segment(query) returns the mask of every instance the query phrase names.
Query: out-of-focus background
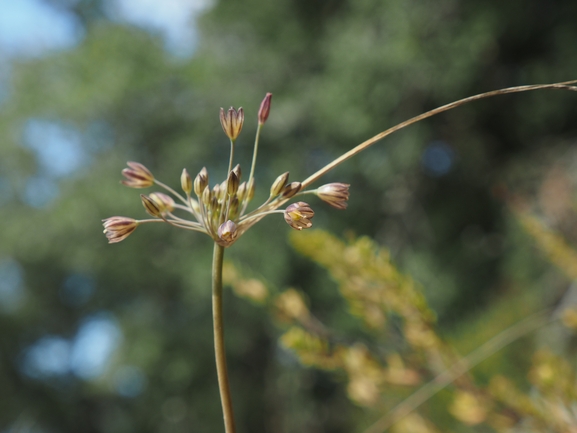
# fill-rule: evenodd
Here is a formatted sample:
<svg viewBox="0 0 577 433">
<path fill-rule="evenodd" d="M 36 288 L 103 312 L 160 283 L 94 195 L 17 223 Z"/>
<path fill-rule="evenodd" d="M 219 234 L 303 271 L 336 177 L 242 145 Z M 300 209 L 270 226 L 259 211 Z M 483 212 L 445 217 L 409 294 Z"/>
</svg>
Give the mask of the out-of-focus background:
<svg viewBox="0 0 577 433">
<path fill-rule="evenodd" d="M 224 179 L 229 147 L 218 120 L 219 107 L 244 106 L 246 123 L 236 149 L 238 161 L 248 174 L 258 107 L 266 92 L 274 93 L 271 114 L 261 136 L 255 204 L 263 200 L 277 175 L 290 170 L 292 180 L 301 180 L 353 146 L 396 123 L 453 100 L 502 87 L 577 79 L 577 1 L 442 0 L 438 1 L 310 0 L 0 0 L 0 432 L 214 432 L 223 429 L 213 358 L 210 295 L 211 239 L 158 224 L 141 227 L 121 244 L 107 245 L 100 220 L 115 215 L 146 217 L 137 193 L 118 184 L 126 161 L 139 161 L 176 189 L 184 166 L 193 176 L 205 165 L 213 182 Z M 414 280 L 437 315 L 439 334 L 465 353 L 532 312 L 565 301 L 572 277 L 554 267 L 536 245 L 547 245 L 547 233 L 556 233 L 568 248 L 576 240 L 577 96 L 574 92 L 542 91 L 484 100 L 428 120 L 392 136 L 329 173 L 321 183 L 339 181 L 352 184 L 349 208 L 341 212 L 314 200 L 315 226 L 342 238 L 366 235 L 390 252 L 393 263 Z M 277 342 L 285 326 L 269 310 L 227 289 L 225 311 L 233 396 L 240 432 L 307 432 L 346 433 L 360 431 L 406 395 L 404 391 L 371 409 L 353 400 L 343 374 L 303 366 L 293 352 Z M 374 340 L 348 312 L 348 307 L 326 271 L 293 250 L 288 239 L 291 230 L 278 214 L 262 221 L 225 253 L 237 270 L 275 290 L 299 289 L 315 317 L 339 332 L 339 338 L 386 350 L 389 339 Z M 533 351 L 544 345 L 564 357 L 576 347 L 553 332 L 525 338 L 495 357 L 491 368 L 523 385 Z M 487 428 L 448 421 L 451 431 L 492 431 Z M 530 234 L 523 227 L 541 227 Z"/>
</svg>

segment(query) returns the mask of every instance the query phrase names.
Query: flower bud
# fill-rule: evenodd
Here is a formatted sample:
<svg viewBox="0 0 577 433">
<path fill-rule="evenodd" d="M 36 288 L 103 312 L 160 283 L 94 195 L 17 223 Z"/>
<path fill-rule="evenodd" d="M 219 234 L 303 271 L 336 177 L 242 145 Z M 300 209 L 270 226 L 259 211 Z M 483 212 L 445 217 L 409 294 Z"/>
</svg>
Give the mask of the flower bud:
<svg viewBox="0 0 577 433">
<path fill-rule="evenodd" d="M 342 183 L 332 183 L 321 186 L 317 189 L 316 194 L 319 198 L 335 208 L 343 210 L 347 208 L 347 202 L 349 198 L 349 189 L 350 185 Z"/>
<path fill-rule="evenodd" d="M 175 202 L 172 198 L 166 194 L 158 192 L 154 192 L 148 196 L 157 206 L 161 213 L 170 212 L 174 211 L 174 206 Z"/>
<path fill-rule="evenodd" d="M 241 202 L 243 201 L 247 192 L 247 187 L 246 182 L 242 182 L 239 186 L 237 193 L 238 200 Z"/>
<path fill-rule="evenodd" d="M 250 179 L 247 185 L 246 200 L 247 201 L 249 202 L 253 199 L 255 191 L 255 182 L 254 177 Z"/>
<path fill-rule="evenodd" d="M 149 197 L 143 194 L 140 195 L 142 203 L 147 213 L 154 217 L 160 218 L 162 217 L 162 213 L 160 209 L 156 203 Z"/>
<path fill-rule="evenodd" d="M 219 226 L 218 231 L 218 236 L 222 242 L 223 245 L 226 246 L 230 245 L 236 239 L 237 235 L 237 228 L 235 223 L 229 220 Z"/>
<path fill-rule="evenodd" d="M 194 181 L 194 190 L 196 195 L 200 198 L 204 191 L 207 187 L 209 182 L 208 173 L 205 167 L 204 166 L 200 172 L 199 172 Z"/>
<path fill-rule="evenodd" d="M 284 216 L 286 222 L 293 228 L 300 230 L 312 227 L 312 223 L 310 220 L 314 217 L 314 212 L 307 203 L 303 202 L 297 202 L 290 205 L 285 209 Z"/>
<path fill-rule="evenodd" d="M 283 190 L 288 180 L 289 176 L 289 172 L 285 172 L 285 173 L 278 176 L 276 180 L 274 182 L 271 187 L 270 193 L 270 197 L 275 197 L 279 195 Z"/>
<path fill-rule="evenodd" d="M 114 216 L 103 220 L 104 231 L 103 232 L 106 236 L 109 243 L 115 243 L 119 242 L 123 240 L 127 237 L 135 230 L 138 225 L 138 221 L 132 218 L 118 216 Z"/>
<path fill-rule="evenodd" d="M 218 199 L 216 195 L 213 194 L 211 198 L 210 207 L 209 205 L 210 210 L 214 213 L 212 214 L 215 215 L 221 210 L 221 206 Z"/>
<path fill-rule="evenodd" d="M 238 197 L 234 196 L 231 201 L 229 207 L 228 214 L 229 218 L 235 219 L 238 215 L 239 205 L 239 201 Z"/>
<path fill-rule="evenodd" d="M 212 191 L 213 191 L 213 195 L 218 201 L 221 197 L 220 198 L 221 192 L 221 184 L 215 184 Z"/>
<path fill-rule="evenodd" d="M 154 178 L 151 172 L 143 165 L 139 163 L 130 161 L 126 163 L 129 167 L 122 170 L 122 175 L 127 179 L 120 182 L 124 185 L 133 188 L 144 188 L 152 186 L 154 183 Z"/>
<path fill-rule="evenodd" d="M 180 180 L 181 182 L 181 187 L 184 192 L 189 196 L 192 191 L 193 186 L 192 184 L 192 180 L 187 170 L 183 169 Z"/>
<path fill-rule="evenodd" d="M 220 121 L 223 129 L 225 133 L 233 143 L 236 140 L 242 129 L 243 124 L 244 120 L 244 113 L 242 107 L 236 110 L 231 106 L 228 111 L 225 112 L 223 108 L 220 109 Z"/>
<path fill-rule="evenodd" d="M 270 111 L 271 101 L 272 97 L 272 93 L 267 93 L 265 97 L 261 103 L 260 108 L 258 114 L 258 121 L 260 125 L 264 124 L 268 118 Z"/>
<path fill-rule="evenodd" d="M 202 202 L 205 206 L 209 206 L 210 202 L 211 204 L 213 194 L 210 188 L 205 188 L 203 192 L 202 193 L 202 199 L 201 197 Z"/>
<path fill-rule="evenodd" d="M 286 199 L 290 198 L 297 194 L 302 188 L 302 184 L 299 182 L 293 182 L 285 186 L 282 192 L 282 197 Z"/>
<path fill-rule="evenodd" d="M 236 194 L 239 187 L 239 179 L 233 170 L 229 174 L 227 181 L 227 193 L 230 197 L 231 196 Z"/>
<path fill-rule="evenodd" d="M 240 182 L 242 172 L 241 169 L 240 164 L 238 164 L 233 168 L 233 172 L 235 173 L 239 180 Z"/>
</svg>

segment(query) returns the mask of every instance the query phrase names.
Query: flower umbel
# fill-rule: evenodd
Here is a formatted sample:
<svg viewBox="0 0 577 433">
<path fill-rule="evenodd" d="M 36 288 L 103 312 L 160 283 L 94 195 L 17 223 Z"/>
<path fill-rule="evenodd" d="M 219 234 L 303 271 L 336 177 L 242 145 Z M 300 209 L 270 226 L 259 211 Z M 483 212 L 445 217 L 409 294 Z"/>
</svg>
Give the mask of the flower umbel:
<svg viewBox="0 0 577 433">
<path fill-rule="evenodd" d="M 208 170 L 204 166 L 193 180 L 185 168 L 180 174 L 180 186 L 184 194 L 179 193 L 155 178 L 149 170 L 140 163 L 128 162 L 128 167 L 121 172 L 125 176 L 124 185 L 135 188 L 145 188 L 155 184 L 165 189 L 168 193 L 154 192 L 147 195 L 141 195 L 141 201 L 147 213 L 154 218 L 140 221 L 125 217 L 114 217 L 104 220 L 105 233 L 110 243 L 120 242 L 128 236 L 139 224 L 147 222 L 164 222 L 179 228 L 201 232 L 210 236 L 220 246 L 229 247 L 247 230 L 267 215 L 275 213 L 283 213 L 286 222 L 292 227 L 298 230 L 311 228 L 314 211 L 307 203 L 300 201 L 290 205 L 284 210 L 279 209 L 292 198 L 304 194 L 313 193 L 333 206 L 341 209 L 345 208 L 349 193 L 347 184 L 337 183 L 325 185 L 316 190 L 303 191 L 303 183 L 297 181 L 288 183 L 289 172 L 283 173 L 271 184 L 269 198 L 250 212 L 247 209 L 254 196 L 256 185 L 253 173 L 259 138 L 259 131 L 256 136 L 253 155 L 253 165 L 247 181 L 241 181 L 242 172 L 239 164 L 233 167 L 234 153 L 234 142 L 240 134 L 244 120 L 244 113 L 241 107 L 237 110 L 232 107 L 228 110 L 220 109 L 220 120 L 224 131 L 231 141 L 231 149 L 228 174 L 225 180 L 210 187 Z M 272 95 L 268 92 L 261 104 L 258 115 L 258 132 L 262 127 L 270 114 L 270 104 Z"/>
</svg>

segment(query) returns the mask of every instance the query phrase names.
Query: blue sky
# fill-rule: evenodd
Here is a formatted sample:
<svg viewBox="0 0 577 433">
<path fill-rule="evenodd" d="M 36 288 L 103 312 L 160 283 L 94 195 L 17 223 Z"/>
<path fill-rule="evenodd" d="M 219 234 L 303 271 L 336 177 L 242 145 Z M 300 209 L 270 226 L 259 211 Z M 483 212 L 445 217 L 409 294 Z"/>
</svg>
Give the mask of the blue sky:
<svg viewBox="0 0 577 433">
<path fill-rule="evenodd" d="M 73 15 L 63 10 L 54 8 L 41 0 L 0 0 L 0 57 L 29 56 L 39 56 L 52 50 L 71 48 L 81 40 L 83 33 L 82 27 Z M 196 44 L 196 38 L 194 30 L 194 17 L 211 6 L 213 0 L 109 0 L 107 10 L 111 19 L 129 23 L 161 33 L 164 37 L 167 49 L 179 55 L 191 55 Z"/>
<path fill-rule="evenodd" d="M 62 8 L 57 8 L 42 0 L 0 0 L 0 103 L 10 92 L 8 79 L 11 59 L 44 56 L 56 51 L 73 49 L 84 38 L 84 29 L 75 15 Z M 29 179 L 22 198 L 24 202 L 33 207 L 43 207 L 50 204 L 59 194 L 57 180 L 74 174 L 89 162 L 90 158 L 83 134 L 62 122 L 58 122 L 30 118 L 25 127 L 22 144 L 36 155 L 39 169 L 37 175 Z M 106 11 L 110 20 L 132 24 L 162 36 L 167 50 L 177 56 L 186 57 L 193 54 L 197 40 L 194 25 L 195 17 L 211 6 L 213 0 L 107 0 Z M 66 0 L 71 3 L 79 0 Z"/>
</svg>

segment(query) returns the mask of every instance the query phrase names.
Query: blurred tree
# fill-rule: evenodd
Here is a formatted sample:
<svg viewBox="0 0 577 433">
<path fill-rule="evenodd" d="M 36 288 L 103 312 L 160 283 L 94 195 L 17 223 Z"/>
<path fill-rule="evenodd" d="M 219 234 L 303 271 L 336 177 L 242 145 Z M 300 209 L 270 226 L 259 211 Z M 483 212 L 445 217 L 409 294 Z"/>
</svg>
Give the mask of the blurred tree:
<svg viewBox="0 0 577 433">
<path fill-rule="evenodd" d="M 116 183 L 126 160 L 142 161 L 161 179 L 176 187 L 183 165 L 194 175 L 205 165 L 214 180 L 224 178 L 229 148 L 218 122 L 218 107 L 245 106 L 247 122 L 237 146 L 238 160 L 247 172 L 258 104 L 267 91 L 274 93 L 271 115 L 262 135 L 257 171 L 258 195 L 263 198 L 277 175 L 290 169 L 292 181 L 301 179 L 356 144 L 399 121 L 464 96 L 504 86 L 573 79 L 577 66 L 575 15 L 577 4 L 571 0 L 514 2 L 444 0 L 400 2 L 371 0 L 312 2 L 301 0 L 218 2 L 199 20 L 200 42 L 193 58 L 177 58 L 164 50 L 160 36 L 108 19 L 104 1 L 50 1 L 82 18 L 86 33 L 76 49 L 14 62 L 9 97 L 0 106 L 0 391 L 0 429 L 33 423 L 38 431 L 78 432 L 219 431 L 221 423 L 212 350 L 209 278 L 211 242 L 199 235 L 184 236 L 167 226 L 144 227 L 120 245 L 107 246 L 99 220 L 112 215 L 144 215 L 137 196 Z M 540 294 L 547 265 L 526 251 L 527 242 L 493 193 L 493 186 L 511 179 L 523 187 L 544 148 L 562 156 L 575 140 L 575 96 L 551 92 L 503 97 L 464 107 L 398 134 L 327 175 L 326 180 L 352 183 L 350 209 L 337 215 L 315 202 L 316 225 L 339 233 L 349 229 L 389 246 L 397 263 L 421 283 L 442 324 L 475 331 L 489 320 L 482 308 L 514 296 L 521 286 L 535 294 L 534 304 L 551 298 Z M 302 370 L 291 356 L 277 347 L 277 332 L 260 309 L 236 297 L 226 296 L 227 336 L 233 391 L 240 431 L 351 432 L 374 414 L 362 412 L 348 401 L 343 384 L 334 384 L 324 372 Z M 359 333 L 358 324 L 347 322 L 342 299 L 323 273 L 287 248 L 287 227 L 280 217 L 270 217 L 226 252 L 229 259 L 275 286 L 298 285 L 308 294 L 313 312 L 327 322 Z M 102 374 L 88 366 L 107 349 L 114 354 Z M 90 347 L 81 346 L 82 337 L 96 325 L 101 327 Z M 559 294 L 566 286 L 566 280 L 556 280 L 552 290 Z M 74 353 L 96 353 L 86 361 Z M 506 311 L 490 322 L 499 323 Z"/>
</svg>

